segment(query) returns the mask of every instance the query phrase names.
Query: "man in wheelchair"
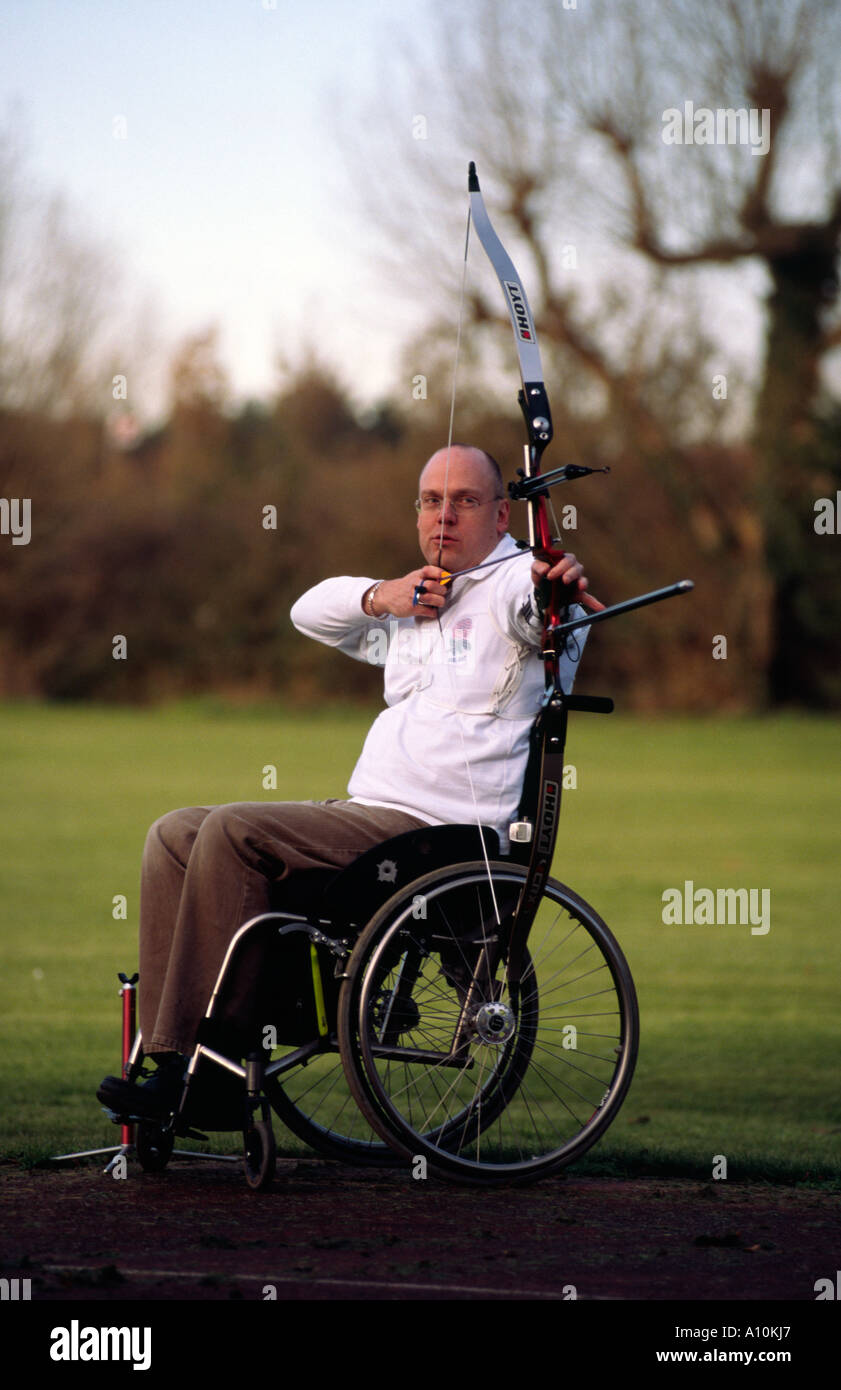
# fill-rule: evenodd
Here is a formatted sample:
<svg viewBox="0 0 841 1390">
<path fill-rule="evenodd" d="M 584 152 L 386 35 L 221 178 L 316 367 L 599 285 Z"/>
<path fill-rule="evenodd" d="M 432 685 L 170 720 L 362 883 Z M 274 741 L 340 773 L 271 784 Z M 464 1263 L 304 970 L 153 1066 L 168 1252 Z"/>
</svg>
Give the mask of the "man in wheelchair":
<svg viewBox="0 0 841 1390">
<path fill-rule="evenodd" d="M 531 731 L 545 686 L 539 651 L 542 623 L 535 592 L 549 580 L 562 579 L 574 597 L 596 611 L 603 606 L 589 595 L 581 564 L 570 553 L 552 567 L 518 548 L 508 533 L 509 509 L 498 464 L 479 448 L 453 445 L 432 455 L 420 477 L 417 526 L 424 565 L 395 580 L 341 576 L 318 583 L 297 601 L 290 616 L 298 630 L 357 659 L 384 666 L 386 708 L 374 722 L 348 786 L 349 799 L 303 803 L 249 803 L 181 809 L 163 816 L 149 830 L 141 870 L 139 1001 L 143 1054 L 157 1063 L 157 1072 L 144 1084 L 106 1076 L 96 1095 L 113 1112 L 154 1119 L 170 1114 L 182 1087 L 185 1066 L 230 942 L 242 923 L 293 897 L 319 871 L 344 869 L 368 850 L 401 833 L 429 825 L 479 823 L 496 828 L 504 854 L 523 783 Z M 584 638 L 583 632 L 560 663 L 564 690 L 571 687 Z M 458 961 L 448 965 L 457 986 Z"/>
</svg>

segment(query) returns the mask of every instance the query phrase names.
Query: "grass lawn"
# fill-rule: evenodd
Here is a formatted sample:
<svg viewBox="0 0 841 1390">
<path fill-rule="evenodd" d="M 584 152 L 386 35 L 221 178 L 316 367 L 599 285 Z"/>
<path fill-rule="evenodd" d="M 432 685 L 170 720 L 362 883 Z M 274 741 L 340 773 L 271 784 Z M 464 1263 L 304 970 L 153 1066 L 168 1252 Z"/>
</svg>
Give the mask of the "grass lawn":
<svg viewBox="0 0 841 1390">
<path fill-rule="evenodd" d="M 620 1117 L 580 1167 L 639 1173 L 682 1173 L 708 1179 L 723 1155 L 728 1177 L 811 1182 L 841 1180 L 839 837 L 841 741 L 837 722 L 820 718 L 639 720 L 572 715 L 567 752 L 578 785 L 566 793 L 554 873 L 592 903 L 615 932 L 631 964 L 640 1000 L 642 1041 L 636 1077 Z M 139 861 L 147 824 L 169 808 L 190 804 L 342 795 L 373 711 L 359 708 L 301 714 L 278 707 L 236 709 L 203 700 L 150 711 L 6 704 L 0 722 L 0 901 L 3 969 L 0 984 L 0 1156 L 30 1159 L 117 1142 L 118 1130 L 104 1118 L 93 1093 L 104 1073 L 119 1071 L 118 970 L 136 970 Z M 750 922 L 664 924 L 663 893 L 689 882 L 697 889 L 768 889 L 770 930 L 753 933 Z M 262 790 L 263 768 L 277 766 L 277 791 Z M 127 919 L 113 918 L 113 899 L 127 897 Z M 276 1122 L 279 1146 L 288 1153 L 298 1148 Z M 237 1136 L 218 1136 L 213 1145 L 231 1152 Z"/>
</svg>

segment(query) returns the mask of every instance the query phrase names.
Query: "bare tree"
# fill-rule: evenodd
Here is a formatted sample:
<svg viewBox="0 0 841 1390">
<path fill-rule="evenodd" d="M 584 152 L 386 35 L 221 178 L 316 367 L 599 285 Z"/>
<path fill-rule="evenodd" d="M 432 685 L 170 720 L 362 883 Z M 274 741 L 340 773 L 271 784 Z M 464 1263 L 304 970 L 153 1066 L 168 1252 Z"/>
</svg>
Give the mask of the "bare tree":
<svg viewBox="0 0 841 1390">
<path fill-rule="evenodd" d="M 114 408 L 112 377 L 118 373 L 131 378 L 134 400 L 139 392 L 143 360 L 155 335 L 151 306 L 130 307 L 126 298 L 124 278 L 116 250 L 94 238 L 82 215 L 60 194 L 39 188 L 27 169 L 20 119 L 9 118 L 0 133 L 0 407 L 53 417 L 75 414 L 100 418 Z"/>
<path fill-rule="evenodd" d="M 613 94 L 600 96 L 589 112 L 589 123 L 613 151 L 624 195 L 628 241 L 652 263 L 674 271 L 706 264 L 736 265 L 751 261 L 763 268 L 767 285 L 764 365 L 757 385 L 754 439 L 761 465 L 761 496 L 766 558 L 774 583 L 770 694 L 775 700 L 826 698 L 824 661 L 838 669 L 837 643 L 830 651 L 828 626 L 837 615 L 821 603 L 804 602 L 814 560 L 812 519 L 817 486 L 822 370 L 830 353 L 841 343 L 837 265 L 841 244 L 841 92 L 836 59 L 841 47 L 841 7 L 829 0 L 793 0 L 783 5 L 758 0 L 720 0 L 702 7 L 680 8 L 675 30 L 678 86 L 683 105 L 699 87 L 725 133 L 733 132 L 739 111 L 762 116 L 763 145 L 747 152 L 734 143 L 715 146 L 716 159 L 708 158 L 708 147 L 683 148 L 672 195 L 652 170 L 644 131 Z M 699 175 L 707 194 L 683 206 L 694 215 L 675 215 L 684 172 Z M 695 76 L 688 71 L 687 55 L 691 53 Z"/>
<path fill-rule="evenodd" d="M 841 343 L 837 270 L 841 230 L 841 76 L 841 9 L 836 0 L 634 0 L 595 9 L 582 0 L 526 0 L 513 15 L 505 0 L 479 0 L 448 11 L 437 40 L 407 59 L 403 78 L 386 81 L 404 102 L 394 169 L 407 169 L 417 186 L 403 198 L 405 184 L 390 178 L 375 223 L 398 239 L 404 284 L 407 273 L 406 204 L 420 197 L 435 211 L 452 203 L 453 171 L 473 156 L 527 284 L 552 375 L 566 383 L 560 409 L 567 437 L 594 438 L 587 422 L 598 417 L 603 449 L 634 447 L 674 497 L 682 493 L 687 515 L 700 507 L 709 519 L 708 533 L 735 558 L 755 552 L 756 530 L 745 510 L 759 507 L 773 588 L 769 690 L 773 699 L 827 700 L 823 666 L 839 662 L 837 641 L 826 645 L 827 609 L 801 602 L 812 562 L 816 434 L 830 355 Z M 720 478 L 693 465 L 687 449 L 720 437 L 724 419 L 752 444 L 734 502 Z M 498 287 L 483 269 L 466 294 L 469 322 L 503 339 L 510 331 Z M 441 261 L 442 239 L 457 233 L 430 218 L 413 254 L 426 275 Z M 409 138 L 416 111 L 423 112 L 427 143 Z M 741 321 L 752 313 L 760 326 L 754 344 Z M 715 375 L 726 380 L 727 404 L 710 389 Z M 762 630 L 762 621 L 744 612 L 745 632 Z M 577 268 L 564 263 L 566 245 L 578 251 Z M 432 151 L 431 135 L 447 131 Z"/>
</svg>

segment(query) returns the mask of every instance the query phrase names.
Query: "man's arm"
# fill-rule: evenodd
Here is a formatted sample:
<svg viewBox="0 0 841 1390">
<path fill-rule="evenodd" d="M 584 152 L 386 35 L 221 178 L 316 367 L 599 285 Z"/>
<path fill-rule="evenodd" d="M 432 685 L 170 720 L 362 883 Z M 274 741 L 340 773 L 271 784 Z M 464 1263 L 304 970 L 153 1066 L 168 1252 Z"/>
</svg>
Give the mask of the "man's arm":
<svg viewBox="0 0 841 1390">
<path fill-rule="evenodd" d="M 305 634 L 333 646 L 352 645 L 371 622 L 382 622 L 390 618 L 411 617 L 422 619 L 433 618 L 446 602 L 447 589 L 437 581 L 442 571 L 438 566 L 425 565 L 394 581 L 345 576 L 323 581 L 309 590 L 296 601 L 290 615 L 294 625 Z M 416 605 L 413 601 L 416 589 L 422 583 L 429 602 Z"/>
<path fill-rule="evenodd" d="M 375 655 L 379 649 L 371 639 L 371 630 L 384 628 L 390 619 L 410 617 L 420 620 L 434 618 L 446 601 L 447 589 L 436 581 L 442 570 L 436 566 L 425 565 L 396 580 L 379 580 L 363 577 L 342 576 L 322 581 L 304 593 L 291 608 L 290 617 L 296 628 L 305 635 L 337 649 L 357 660 L 381 664 Z M 422 582 L 425 586 L 428 603 L 416 605 L 413 600 L 416 589 Z"/>
<path fill-rule="evenodd" d="M 290 613 L 291 620 L 297 629 L 305 635 L 332 647 L 337 648 L 357 660 L 368 662 L 370 650 L 367 635 L 375 621 L 363 610 L 362 604 L 366 595 L 377 582 L 373 578 L 342 576 L 322 581 L 307 591 L 295 602 Z"/>
<path fill-rule="evenodd" d="M 362 608 L 364 613 L 372 618 L 412 616 L 421 619 L 433 617 L 444 607 L 449 589 L 438 581 L 443 572 L 439 566 L 427 565 L 399 579 L 375 582 L 362 594 Z M 587 592 L 589 585 L 582 565 L 573 554 L 567 553 L 562 560 L 552 567 L 547 563 L 534 559 L 532 563 L 532 581 L 535 591 L 554 579 L 560 579 L 569 591 L 570 602 L 580 602 L 595 611 L 601 611 L 605 606 Z M 415 604 L 414 599 L 417 587 L 422 584 L 429 600 L 424 604 Z"/>
</svg>

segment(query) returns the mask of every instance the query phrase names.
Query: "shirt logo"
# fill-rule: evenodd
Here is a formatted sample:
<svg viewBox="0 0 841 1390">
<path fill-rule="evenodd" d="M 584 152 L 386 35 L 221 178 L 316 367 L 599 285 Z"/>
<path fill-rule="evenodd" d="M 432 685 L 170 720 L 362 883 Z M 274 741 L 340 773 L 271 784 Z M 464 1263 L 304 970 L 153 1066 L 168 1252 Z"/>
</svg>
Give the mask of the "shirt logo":
<svg viewBox="0 0 841 1390">
<path fill-rule="evenodd" d="M 436 622 L 401 626 L 397 619 L 390 619 L 387 627 L 380 625 L 366 632 L 362 649 L 368 662 L 378 666 L 407 667 L 417 669 L 459 665 L 463 671 L 474 671 L 476 659 L 473 619 L 465 618 L 456 622 L 448 633 L 441 633 Z M 424 683 L 417 688 L 423 688 L 432 682 L 421 677 Z"/>
<path fill-rule="evenodd" d="M 449 661 L 454 664 L 460 664 L 469 660 L 472 652 L 472 619 L 466 618 L 460 620 L 454 625 L 450 639 L 449 648 Z"/>
</svg>

